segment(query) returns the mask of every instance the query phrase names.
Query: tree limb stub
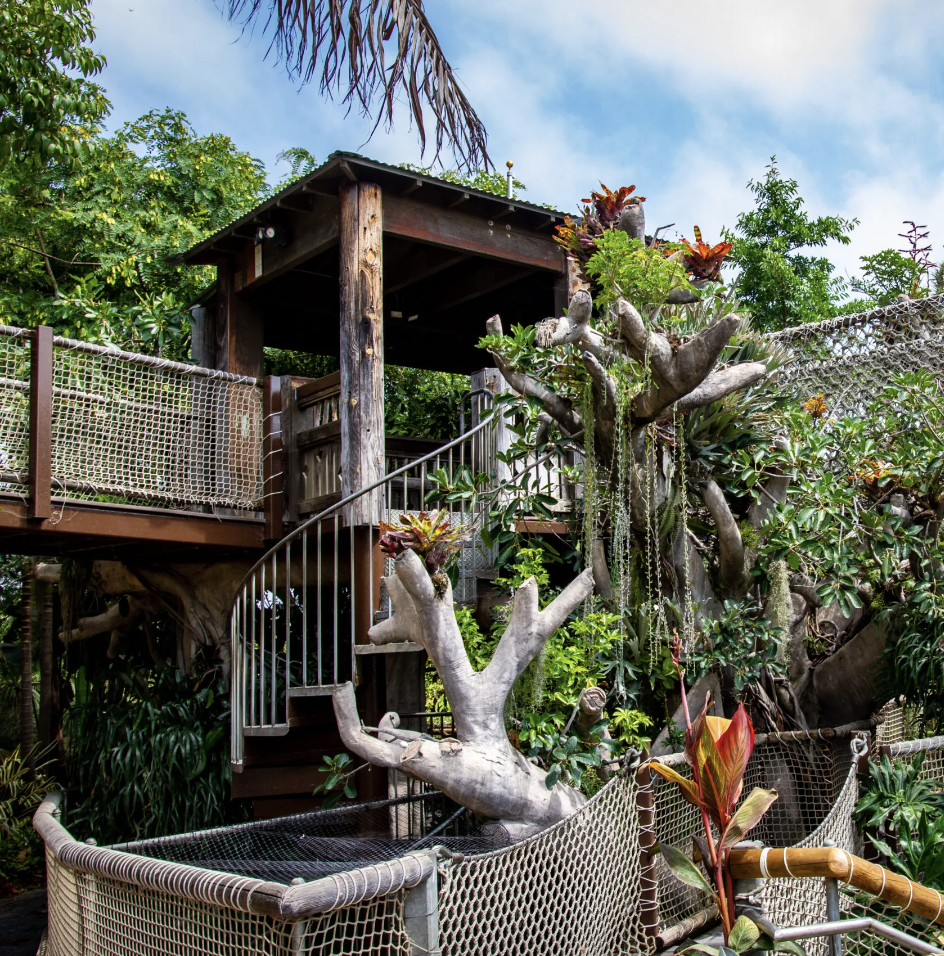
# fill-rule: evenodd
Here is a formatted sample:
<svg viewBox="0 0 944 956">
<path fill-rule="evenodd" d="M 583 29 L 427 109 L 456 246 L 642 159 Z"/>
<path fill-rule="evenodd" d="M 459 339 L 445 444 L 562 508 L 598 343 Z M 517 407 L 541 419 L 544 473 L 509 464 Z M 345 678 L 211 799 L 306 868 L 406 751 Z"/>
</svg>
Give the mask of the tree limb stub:
<svg viewBox="0 0 944 956">
<path fill-rule="evenodd" d="M 75 627 L 67 634 L 60 632 L 59 638 L 66 644 L 116 630 L 124 630 L 134 625 L 147 612 L 155 610 L 150 601 L 130 595 L 123 597 L 116 603 L 100 614 L 80 619 Z"/>
<path fill-rule="evenodd" d="M 610 351 L 604 343 L 603 337 L 589 325 L 592 309 L 592 298 L 586 290 L 577 290 L 570 301 L 567 315 L 550 321 L 553 325 L 553 332 L 546 334 L 539 343 L 543 347 L 550 348 L 567 344 L 580 344 L 583 350 L 590 352 L 600 361 L 610 357 Z"/>
<path fill-rule="evenodd" d="M 490 350 L 497 366 L 508 383 L 513 389 L 521 394 L 536 398 L 567 435 L 573 435 L 582 428 L 582 423 L 579 415 L 566 400 L 530 376 L 510 367 L 499 351 Z M 502 334 L 500 317 L 494 316 L 485 323 L 489 334 Z"/>
<path fill-rule="evenodd" d="M 719 573 L 722 581 L 731 594 L 737 594 L 743 585 L 745 566 L 745 553 L 740 531 L 722 491 L 714 480 L 708 479 L 701 483 L 702 498 L 716 526 L 719 543 Z"/>
<path fill-rule="evenodd" d="M 649 329 L 636 309 L 624 299 L 618 299 L 617 312 L 620 331 L 635 359 L 641 363 L 649 362 L 654 383 L 647 389 L 635 397 L 633 410 L 635 420 L 642 423 L 654 420 L 677 401 L 695 390 L 705 381 L 726 345 L 740 324 L 740 317 L 736 315 L 723 317 L 685 343 L 674 348 L 665 335 Z"/>
<path fill-rule="evenodd" d="M 675 406 L 676 410 L 682 413 L 710 404 L 734 392 L 750 387 L 764 378 L 767 372 L 766 364 L 758 362 L 749 362 L 713 371 L 701 384 L 678 401 Z"/>
</svg>

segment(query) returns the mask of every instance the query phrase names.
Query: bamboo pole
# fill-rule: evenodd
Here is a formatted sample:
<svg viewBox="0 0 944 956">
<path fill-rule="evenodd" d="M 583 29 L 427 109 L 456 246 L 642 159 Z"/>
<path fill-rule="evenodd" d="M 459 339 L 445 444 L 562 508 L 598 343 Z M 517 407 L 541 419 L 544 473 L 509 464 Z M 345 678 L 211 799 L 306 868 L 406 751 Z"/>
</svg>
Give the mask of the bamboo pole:
<svg viewBox="0 0 944 956">
<path fill-rule="evenodd" d="M 731 874 L 734 879 L 783 878 L 834 878 L 907 911 L 912 912 L 940 925 L 944 925 L 944 894 L 911 881 L 905 877 L 851 854 L 840 848 L 819 848 L 799 849 L 769 848 L 764 850 L 750 849 L 736 849 L 731 852 Z"/>
</svg>

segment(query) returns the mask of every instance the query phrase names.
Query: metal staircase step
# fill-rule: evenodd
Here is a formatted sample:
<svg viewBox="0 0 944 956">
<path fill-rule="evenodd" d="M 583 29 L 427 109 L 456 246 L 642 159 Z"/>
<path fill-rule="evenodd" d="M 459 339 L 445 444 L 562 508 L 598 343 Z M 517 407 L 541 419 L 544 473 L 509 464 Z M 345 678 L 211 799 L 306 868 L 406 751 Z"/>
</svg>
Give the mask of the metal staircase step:
<svg viewBox="0 0 944 956">
<path fill-rule="evenodd" d="M 288 694 L 289 698 L 300 697 L 334 696 L 344 685 L 336 684 L 330 684 L 328 685 L 319 685 L 289 688 Z"/>
<path fill-rule="evenodd" d="M 413 652 L 423 651 L 424 649 L 420 644 L 412 642 L 406 641 L 404 642 L 395 642 L 381 645 L 371 644 L 358 644 L 354 645 L 354 651 L 356 656 Z"/>
</svg>

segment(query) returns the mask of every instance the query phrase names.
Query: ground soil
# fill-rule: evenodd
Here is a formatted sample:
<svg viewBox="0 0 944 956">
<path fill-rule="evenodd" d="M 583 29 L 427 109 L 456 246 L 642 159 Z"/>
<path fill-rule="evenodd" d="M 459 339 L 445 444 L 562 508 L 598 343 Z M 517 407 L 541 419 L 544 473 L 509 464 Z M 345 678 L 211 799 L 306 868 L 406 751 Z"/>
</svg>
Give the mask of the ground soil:
<svg viewBox="0 0 944 956">
<path fill-rule="evenodd" d="M 0 956 L 35 956 L 38 948 L 42 932 L 46 927 L 47 917 L 45 888 L 34 888 L 0 900 Z"/>
</svg>

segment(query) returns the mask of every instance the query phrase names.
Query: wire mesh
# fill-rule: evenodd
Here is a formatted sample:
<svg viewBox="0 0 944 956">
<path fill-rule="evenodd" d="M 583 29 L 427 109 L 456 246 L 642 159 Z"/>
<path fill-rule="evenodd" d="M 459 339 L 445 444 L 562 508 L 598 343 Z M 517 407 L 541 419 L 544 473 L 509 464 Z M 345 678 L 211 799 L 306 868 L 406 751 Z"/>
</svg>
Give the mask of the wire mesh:
<svg viewBox="0 0 944 956">
<path fill-rule="evenodd" d="M 73 499 L 108 499 L 133 504 L 172 507 L 203 505 L 255 511 L 262 496 L 262 394 L 255 380 L 197 369 L 158 359 L 99 348 L 59 337 L 54 339 L 52 428 L 52 477 L 54 493 Z"/>
<path fill-rule="evenodd" d="M 476 956 L 514 953 L 518 956 L 573 956 L 577 954 L 612 954 L 649 953 L 650 945 L 640 919 L 640 857 L 638 835 L 637 785 L 633 779 L 623 775 L 612 781 L 574 815 L 534 837 L 505 849 L 440 866 L 440 924 L 443 956 Z"/>
<path fill-rule="evenodd" d="M 208 831 L 118 845 L 111 849 L 211 870 L 284 883 L 297 879 L 308 881 L 400 857 L 413 851 L 441 845 L 453 853 L 474 854 L 493 850 L 510 842 L 502 828 L 479 829 L 471 816 L 438 792 L 413 794 L 405 798 L 349 806 Z"/>
<path fill-rule="evenodd" d="M 0 326 L 0 492 L 26 495 L 29 466 L 28 459 L 29 439 L 29 390 L 31 351 L 28 333 L 24 330 Z"/>
<path fill-rule="evenodd" d="M 860 413 L 882 384 L 895 374 L 925 370 L 941 375 L 944 371 L 944 294 L 923 299 L 898 302 L 870 311 L 790 328 L 771 334 L 769 340 L 792 351 L 797 361 L 781 370 L 779 384 L 803 398 L 822 393 L 829 407 L 831 417 Z"/>
<path fill-rule="evenodd" d="M 870 917 L 917 938 L 944 951 L 944 934 L 941 927 L 933 924 L 922 917 L 850 887 L 840 887 L 840 907 L 844 917 Z M 867 931 L 843 937 L 843 956 L 913 956 L 915 951 Z M 818 919 L 825 919 L 825 911 Z M 821 950 L 825 953 L 825 944 Z"/>
</svg>

